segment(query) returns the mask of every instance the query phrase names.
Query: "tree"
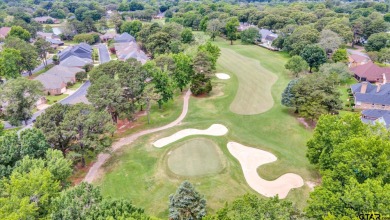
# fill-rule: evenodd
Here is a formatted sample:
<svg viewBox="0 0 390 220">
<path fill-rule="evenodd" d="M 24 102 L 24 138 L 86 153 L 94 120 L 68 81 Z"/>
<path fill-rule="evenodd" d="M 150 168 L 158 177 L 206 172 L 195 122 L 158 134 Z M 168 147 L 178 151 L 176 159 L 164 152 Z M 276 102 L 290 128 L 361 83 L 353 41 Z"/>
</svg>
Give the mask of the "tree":
<svg viewBox="0 0 390 220">
<path fill-rule="evenodd" d="M 313 67 L 316 68 L 317 68 L 322 64 L 326 62 L 327 58 L 324 50 L 321 48 L 315 45 L 307 45 L 302 51 L 300 55 L 308 64 L 309 66 L 309 72 L 311 72 Z"/>
<path fill-rule="evenodd" d="M 173 78 L 178 88 L 179 88 L 181 92 L 185 86 L 187 86 L 190 81 L 192 76 L 193 76 L 192 61 L 191 57 L 182 53 L 178 53 L 180 54 L 173 54 L 172 57 L 174 61 L 176 69 L 173 72 Z"/>
<path fill-rule="evenodd" d="M 77 72 L 75 76 L 77 81 L 80 82 L 84 81 L 83 80 L 87 78 L 87 73 L 84 71 L 79 71 L 81 72 Z"/>
<path fill-rule="evenodd" d="M 111 116 L 113 123 L 117 123 L 121 110 L 125 108 L 125 101 L 123 96 L 124 92 L 119 83 L 108 76 L 102 76 L 95 81 L 94 80 L 92 84 L 88 89 L 87 98 L 97 109 L 102 110 L 106 110 Z"/>
<path fill-rule="evenodd" d="M 116 32 L 120 32 L 120 28 L 123 22 L 122 16 L 118 13 L 113 13 L 110 17 L 110 22 L 114 25 Z"/>
<path fill-rule="evenodd" d="M 260 38 L 260 35 L 258 29 L 256 28 L 251 27 L 241 32 L 241 41 L 244 43 L 250 44 L 254 44 L 256 41 L 256 40 Z"/>
<path fill-rule="evenodd" d="M 32 75 L 32 70 L 39 64 L 38 57 L 38 52 L 37 54 L 35 47 L 30 44 L 18 38 L 14 37 L 7 37 L 4 47 L 7 48 L 11 48 L 15 49 L 19 51 L 22 58 L 19 63 L 19 69 L 20 72 L 24 71 L 28 71 L 30 76 Z"/>
<path fill-rule="evenodd" d="M 182 31 L 181 35 L 181 39 L 183 43 L 191 43 L 194 39 L 192 31 L 190 28 L 186 28 Z"/>
<path fill-rule="evenodd" d="M 5 114 L 9 119 L 10 123 L 14 125 L 19 125 L 20 121 L 24 121 L 26 125 L 28 120 L 32 117 L 34 107 L 37 101 L 42 95 L 43 86 L 40 82 L 26 79 L 26 78 L 21 77 L 16 79 L 8 81 L 2 90 L 0 98 L 3 102 L 8 103 L 5 107 Z"/>
<path fill-rule="evenodd" d="M 30 32 L 20 26 L 12 26 L 10 31 L 7 37 L 16 37 L 27 42 L 30 40 L 31 36 Z"/>
<path fill-rule="evenodd" d="M 167 53 L 170 51 L 170 47 L 169 47 L 171 39 L 169 34 L 164 32 L 160 32 L 162 31 L 158 32 L 149 36 L 145 46 L 148 52 L 152 53 L 154 55 L 162 54 Z"/>
<path fill-rule="evenodd" d="M 73 40 L 78 43 L 84 42 L 85 43 L 92 44 L 96 43 L 99 39 L 99 36 L 94 34 L 82 33 L 84 34 L 78 34 L 74 36 Z"/>
<path fill-rule="evenodd" d="M 320 36 L 320 40 L 318 44 L 320 47 L 324 49 L 326 53 L 333 53 L 343 42 L 343 41 L 339 35 L 334 32 L 330 30 L 325 29 L 321 31 Z"/>
<path fill-rule="evenodd" d="M 298 83 L 299 79 L 294 79 L 290 81 L 285 89 L 282 94 L 281 104 L 287 107 L 296 107 L 295 100 L 295 95 L 293 91 L 293 87 Z M 296 113 L 298 113 L 297 110 Z"/>
<path fill-rule="evenodd" d="M 216 64 L 218 59 L 221 54 L 221 51 L 219 47 L 215 45 L 210 42 L 205 43 L 207 44 L 203 44 L 198 47 L 198 51 L 201 52 L 206 52 L 209 56 L 209 58 L 212 64 L 211 68 L 214 70 L 216 69 Z"/>
<path fill-rule="evenodd" d="M 224 26 L 218 19 L 214 19 L 209 21 L 207 27 L 207 31 L 209 34 L 212 40 L 214 41 L 217 36 L 219 36 L 221 30 Z"/>
<path fill-rule="evenodd" d="M 174 220 L 185 219 L 202 219 L 206 214 L 206 201 L 201 194 L 198 193 L 190 182 L 184 181 L 177 190 L 175 194 L 171 194 L 169 197 L 169 218 Z"/>
<path fill-rule="evenodd" d="M 294 55 L 296 56 L 294 56 L 288 60 L 289 61 L 285 64 L 285 68 L 289 70 L 297 77 L 300 75 L 298 74 L 306 70 L 307 70 L 308 66 L 307 62 L 300 56 Z"/>
<path fill-rule="evenodd" d="M 142 22 L 137 20 L 133 20 L 135 21 L 125 22 L 123 22 L 120 28 L 121 33 L 127 32 L 128 33 L 134 36 L 140 31 L 141 31 L 142 27 Z"/>
<path fill-rule="evenodd" d="M 47 54 L 50 52 L 52 52 L 51 43 L 41 38 L 38 38 L 34 43 L 34 45 L 38 54 L 39 58 L 41 59 L 45 67 L 47 66 Z"/>
<path fill-rule="evenodd" d="M 390 34 L 386 33 L 374 33 L 376 34 L 372 34 L 368 39 L 366 44 L 365 45 L 365 50 L 368 51 L 378 51 L 390 45 Z"/>
<path fill-rule="evenodd" d="M 340 94 L 335 84 L 336 84 L 335 77 L 319 73 L 315 73 L 307 76 L 299 80 L 292 88 L 293 97 L 292 103 L 295 103 L 296 110 L 301 116 L 312 120 L 313 121 L 317 119 L 321 115 L 327 113 L 332 113 L 342 108 L 342 104 L 340 100 Z"/>
<path fill-rule="evenodd" d="M 155 91 L 159 94 L 161 98 L 157 101 L 158 105 L 161 110 L 162 104 L 167 102 L 171 99 L 173 98 L 174 85 L 171 79 L 166 72 L 164 72 L 160 70 L 161 71 L 156 71 L 153 75 L 153 79 L 152 81 L 155 86 Z"/>
<path fill-rule="evenodd" d="M 346 18 L 343 18 L 339 19 L 335 19 L 329 22 L 324 28 L 324 30 L 329 30 L 335 33 L 342 38 L 342 42 L 345 43 L 351 42 L 353 39 L 353 33 L 350 26 L 350 22 Z"/>
<path fill-rule="evenodd" d="M 311 194 L 306 211 L 307 216 L 313 218 L 320 218 L 331 213 L 337 219 L 346 219 L 355 217 L 360 213 L 367 213 L 373 210 L 379 213 L 386 212 L 390 192 L 388 172 L 387 171 L 390 167 L 390 163 L 387 159 L 390 154 L 390 145 L 386 138 L 389 132 L 379 125 L 373 126 L 363 123 L 358 115 L 354 114 L 348 114 L 341 116 L 325 115 L 320 117 L 312 138 L 307 143 L 308 149 L 307 156 L 310 162 L 318 166 L 323 177 L 322 185 L 315 188 Z"/>
<path fill-rule="evenodd" d="M 287 201 L 281 200 L 277 197 L 269 198 L 259 198 L 255 195 L 251 194 L 247 194 L 243 196 L 236 199 L 230 203 L 226 203 L 224 207 L 215 214 L 212 219 L 219 220 L 233 220 L 256 219 L 298 219 L 303 216 L 300 212 L 291 202 Z"/>
<path fill-rule="evenodd" d="M 133 205 L 129 201 L 122 199 L 118 200 L 110 199 L 103 199 L 98 205 L 93 207 L 91 212 L 89 214 L 90 218 L 93 219 L 135 219 L 146 220 L 151 219 L 144 213 L 144 209 L 138 208 Z"/>
<path fill-rule="evenodd" d="M 22 57 L 20 53 L 20 51 L 10 48 L 4 48 L 0 53 L 0 77 L 4 77 L 7 79 L 12 79 L 16 78 L 20 76 L 20 71 L 19 66 L 18 64 L 22 61 Z"/>
<path fill-rule="evenodd" d="M 291 35 L 289 35 L 286 39 L 283 44 L 283 46 L 290 54 L 291 55 L 298 55 L 301 53 L 305 46 L 317 43 L 319 39 L 319 34 L 317 30 L 310 26 L 300 26 L 296 28 L 295 28 Z"/>
<path fill-rule="evenodd" d="M 67 180 L 71 175 L 73 171 L 72 166 L 72 161 L 68 159 L 64 158 L 61 151 L 51 149 L 47 149 L 45 153 L 45 157 L 39 158 L 33 158 L 29 156 L 26 156 L 22 159 L 17 162 L 15 167 L 13 171 L 20 173 L 28 173 L 32 170 L 37 169 L 46 169 L 52 174 L 54 179 L 61 182 L 63 187 L 67 184 Z"/>
<path fill-rule="evenodd" d="M 346 49 L 342 49 L 340 48 L 338 49 L 334 52 L 332 56 L 332 60 L 337 63 L 338 62 L 347 62 L 348 60 L 347 51 Z"/>
<path fill-rule="evenodd" d="M 390 22 L 390 13 L 386 13 L 384 16 L 384 20 L 387 22 Z"/>
<path fill-rule="evenodd" d="M 80 154 L 82 167 L 86 166 L 85 165 L 85 156 L 88 150 L 95 152 L 100 151 L 108 146 L 107 139 L 107 134 L 112 134 L 115 129 L 112 122 L 109 114 L 105 111 L 96 111 L 93 106 L 83 103 L 79 103 L 72 106 L 67 112 L 62 123 L 62 125 L 65 131 L 67 136 L 72 137 L 72 150 Z"/>
<path fill-rule="evenodd" d="M 378 60 L 383 63 L 390 63 L 390 48 L 382 48 L 379 52 L 378 56 Z"/>
<path fill-rule="evenodd" d="M 40 129 L 44 134 L 47 140 L 52 147 L 61 151 L 65 156 L 70 147 L 70 143 L 73 137 L 67 135 L 67 131 L 63 128 L 62 123 L 66 114 L 70 107 L 69 105 L 56 104 L 45 110 L 44 113 L 37 117 L 36 121 L 33 126 Z"/>
<path fill-rule="evenodd" d="M 237 38 L 237 27 L 239 26 L 239 22 L 237 18 L 235 17 L 231 18 L 230 18 L 228 22 L 227 22 L 225 27 L 226 31 L 227 39 L 230 40 L 231 44 L 232 46 L 233 44 L 233 40 L 236 40 Z"/>
<path fill-rule="evenodd" d="M 204 74 L 210 76 L 213 70 L 213 59 L 211 54 L 205 51 L 199 50 L 195 57 L 193 61 L 193 69 L 196 74 L 200 74 L 198 73 Z"/>
<path fill-rule="evenodd" d="M 346 64 L 340 62 L 338 63 L 326 63 L 320 66 L 319 70 L 319 74 L 320 73 L 328 75 L 336 75 L 339 81 L 343 83 L 344 83 L 353 76 L 352 72 L 349 70 Z"/>
<path fill-rule="evenodd" d="M 1 182 L 2 188 L 0 191 L 0 219 L 33 219 L 45 217 L 48 213 L 52 206 L 51 200 L 57 196 L 61 188 L 58 181 L 54 179 L 52 174 L 46 169 L 32 169 L 29 173 L 23 173 L 13 172 L 9 179 L 3 179 Z"/>
<path fill-rule="evenodd" d="M 212 89 L 211 81 L 210 78 L 205 76 L 205 74 L 200 73 L 194 75 L 191 80 L 191 84 L 190 89 L 193 95 L 194 94 L 196 96 L 204 94 L 208 94 Z"/>
<path fill-rule="evenodd" d="M 82 182 L 81 184 L 75 187 L 62 192 L 58 197 L 53 200 L 53 210 L 51 214 L 51 219 L 87 219 L 87 216 L 91 215 L 92 210 L 102 201 L 102 197 L 99 190 L 91 185 L 87 183 Z"/>
</svg>

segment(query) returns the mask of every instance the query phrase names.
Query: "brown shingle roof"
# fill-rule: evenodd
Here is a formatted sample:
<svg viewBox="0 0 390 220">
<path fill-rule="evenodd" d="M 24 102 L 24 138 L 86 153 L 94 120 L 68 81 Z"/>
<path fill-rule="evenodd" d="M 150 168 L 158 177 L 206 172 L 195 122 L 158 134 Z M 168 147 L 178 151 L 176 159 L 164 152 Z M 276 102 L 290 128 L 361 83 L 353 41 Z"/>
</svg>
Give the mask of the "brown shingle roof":
<svg viewBox="0 0 390 220">
<path fill-rule="evenodd" d="M 353 61 L 359 63 L 370 60 L 368 57 L 363 56 L 356 54 L 352 54 L 348 57 Z"/>
<path fill-rule="evenodd" d="M 0 38 L 5 38 L 7 36 L 11 29 L 11 27 L 1 27 L 0 30 Z"/>
<path fill-rule="evenodd" d="M 387 68 L 381 67 L 380 67 L 372 62 L 371 62 L 366 63 L 366 64 L 354 67 L 350 69 L 352 72 L 361 78 L 365 78 L 368 80 L 366 81 L 375 82 L 379 80 L 377 79 L 382 79 L 382 74 L 390 75 L 390 67 L 385 67 Z"/>
</svg>

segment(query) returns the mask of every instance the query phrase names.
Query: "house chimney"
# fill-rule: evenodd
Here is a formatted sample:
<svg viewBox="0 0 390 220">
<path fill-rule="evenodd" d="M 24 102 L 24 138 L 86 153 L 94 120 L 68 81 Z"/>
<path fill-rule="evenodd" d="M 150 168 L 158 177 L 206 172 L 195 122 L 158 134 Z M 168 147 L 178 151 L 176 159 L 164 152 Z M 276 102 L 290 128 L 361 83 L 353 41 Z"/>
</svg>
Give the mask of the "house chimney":
<svg viewBox="0 0 390 220">
<path fill-rule="evenodd" d="M 365 93 L 366 93 L 367 88 L 368 84 L 369 83 L 365 81 L 361 83 L 361 88 L 360 92 L 364 94 Z"/>
<path fill-rule="evenodd" d="M 378 83 L 377 86 L 377 90 L 376 91 L 377 93 L 380 92 L 381 86 L 383 84 Z"/>
</svg>

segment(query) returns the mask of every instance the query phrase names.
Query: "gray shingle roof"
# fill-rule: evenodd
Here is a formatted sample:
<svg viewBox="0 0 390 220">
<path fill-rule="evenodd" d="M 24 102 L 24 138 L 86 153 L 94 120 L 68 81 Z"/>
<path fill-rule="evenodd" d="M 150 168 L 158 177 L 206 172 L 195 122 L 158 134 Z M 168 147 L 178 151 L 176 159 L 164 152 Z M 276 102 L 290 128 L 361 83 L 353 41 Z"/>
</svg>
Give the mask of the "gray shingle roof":
<svg viewBox="0 0 390 220">
<path fill-rule="evenodd" d="M 125 32 L 120 35 L 114 38 L 114 41 L 118 43 L 126 42 L 130 42 L 135 41 L 135 38 L 131 35 L 126 32 Z"/>
<path fill-rule="evenodd" d="M 55 89 L 62 88 L 62 87 L 63 82 L 66 86 L 66 83 L 70 82 L 72 78 L 74 78 L 76 73 L 79 72 L 84 71 L 83 69 L 75 67 L 68 67 L 56 65 L 57 66 L 55 66 L 44 73 L 35 78 L 34 80 L 40 81 L 44 86 L 45 89 Z"/>
<path fill-rule="evenodd" d="M 370 110 L 363 110 L 361 120 L 365 123 L 371 124 L 375 124 L 377 122 L 384 124 L 388 129 L 390 126 L 390 111 L 386 110 L 368 109 Z"/>
<path fill-rule="evenodd" d="M 59 66 L 76 67 L 81 67 L 87 64 L 91 64 L 93 60 L 85 58 L 81 58 L 72 55 L 60 62 Z"/>
<path fill-rule="evenodd" d="M 261 34 L 261 38 L 264 39 L 268 36 L 268 35 L 273 34 L 270 30 L 266 29 L 260 29 L 259 32 Z"/>
<path fill-rule="evenodd" d="M 355 101 L 358 102 L 370 103 L 377 104 L 386 105 L 390 105 L 390 84 L 382 84 L 379 92 L 377 92 L 377 87 L 376 85 L 368 84 L 367 87 L 366 93 L 361 93 L 360 91 L 362 83 L 358 83 L 351 86 L 351 90 L 355 95 Z"/>
<path fill-rule="evenodd" d="M 62 51 L 58 54 L 60 59 L 60 61 L 62 61 L 71 56 L 76 56 L 81 58 L 85 58 L 92 59 L 92 47 L 89 45 L 85 43 L 79 43 L 81 44 L 71 47 L 69 47 Z"/>
</svg>

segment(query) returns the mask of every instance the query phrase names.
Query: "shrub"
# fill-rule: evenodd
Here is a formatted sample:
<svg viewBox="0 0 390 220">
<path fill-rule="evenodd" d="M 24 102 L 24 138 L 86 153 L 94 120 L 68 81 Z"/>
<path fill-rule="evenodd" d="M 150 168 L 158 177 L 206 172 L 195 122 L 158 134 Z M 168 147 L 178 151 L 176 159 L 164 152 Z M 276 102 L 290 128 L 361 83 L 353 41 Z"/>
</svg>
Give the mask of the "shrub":
<svg viewBox="0 0 390 220">
<path fill-rule="evenodd" d="M 83 71 L 79 72 L 77 72 L 76 75 L 76 79 L 78 82 L 82 81 L 87 78 L 87 73 Z"/>
<path fill-rule="evenodd" d="M 204 94 L 208 94 L 212 89 L 211 80 L 203 74 L 196 74 L 192 79 L 190 89 L 192 93 L 196 96 Z"/>
</svg>

